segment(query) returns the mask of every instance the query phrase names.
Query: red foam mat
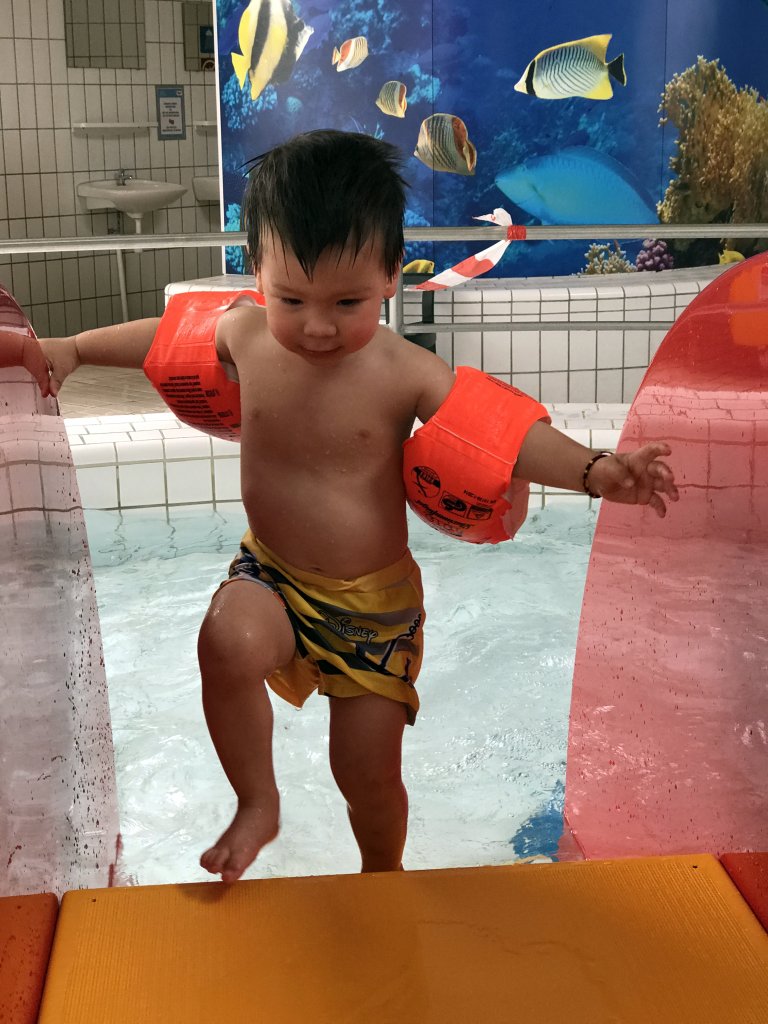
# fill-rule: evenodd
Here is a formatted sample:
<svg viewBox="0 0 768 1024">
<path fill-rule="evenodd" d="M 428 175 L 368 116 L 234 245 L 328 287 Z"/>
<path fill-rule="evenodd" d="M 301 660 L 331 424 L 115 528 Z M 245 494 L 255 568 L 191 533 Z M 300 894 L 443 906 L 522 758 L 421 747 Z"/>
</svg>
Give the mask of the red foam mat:
<svg viewBox="0 0 768 1024">
<path fill-rule="evenodd" d="M 58 912 L 58 900 L 54 894 L 46 894 L 0 898 L 0 1020 L 5 1024 L 36 1024 Z"/>
</svg>

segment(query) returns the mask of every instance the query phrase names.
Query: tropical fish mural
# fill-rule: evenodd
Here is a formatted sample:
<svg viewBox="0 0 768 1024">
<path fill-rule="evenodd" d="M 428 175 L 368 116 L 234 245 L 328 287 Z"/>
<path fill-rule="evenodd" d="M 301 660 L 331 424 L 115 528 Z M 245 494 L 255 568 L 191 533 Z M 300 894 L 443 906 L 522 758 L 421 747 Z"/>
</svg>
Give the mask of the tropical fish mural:
<svg viewBox="0 0 768 1024">
<path fill-rule="evenodd" d="M 368 43 L 366 37 L 358 36 L 347 40 L 341 44 L 341 48 L 334 48 L 333 52 L 332 61 L 338 72 L 358 67 L 368 57 Z"/>
<path fill-rule="evenodd" d="M 445 113 L 436 113 L 425 119 L 421 125 L 414 155 L 427 166 L 436 171 L 450 172 L 462 175 L 474 175 L 477 158 L 476 147 L 469 141 L 467 128 L 463 120 L 457 116 Z"/>
<path fill-rule="evenodd" d="M 295 14 L 290 0 L 252 0 L 243 12 L 238 27 L 238 42 L 241 52 L 231 52 L 232 65 L 241 89 L 245 86 L 247 78 L 250 82 L 250 98 L 255 101 L 269 83 L 284 83 L 290 78 L 296 63 L 313 31 Z"/>
<path fill-rule="evenodd" d="M 612 36 L 607 33 L 561 44 L 541 51 L 528 65 L 520 80 L 514 86 L 514 90 L 543 99 L 564 99 L 572 97 L 606 100 L 613 96 L 611 76 L 623 86 L 627 83 L 623 53 L 607 63 L 606 58 L 607 48 Z"/>
<path fill-rule="evenodd" d="M 496 184 L 509 199 L 543 224 L 629 223 L 634 224 L 652 223 L 658 220 L 655 204 L 649 194 L 629 169 L 615 159 L 588 147 L 567 147 L 555 153 L 531 158 L 496 177 Z"/>
<path fill-rule="evenodd" d="M 403 118 L 407 107 L 406 95 L 407 91 L 405 84 L 399 81 L 394 80 L 387 82 L 383 85 L 375 102 L 377 107 L 385 114 L 396 117 Z"/>
<path fill-rule="evenodd" d="M 737 18 L 701 14 L 701 0 L 665 0 L 639 5 L 574 5 L 563 0 L 528 6 L 523 19 L 518 6 L 496 0 L 475 6 L 444 0 L 437 18 L 432 0 L 216 0 L 219 106 L 224 201 L 222 223 L 239 228 L 245 161 L 296 134 L 318 128 L 356 129 L 396 145 L 404 157 L 403 176 L 408 181 L 406 226 L 471 224 L 478 210 L 506 207 L 514 224 L 629 222 L 656 225 L 623 242 L 627 262 L 635 267 L 644 235 L 662 234 L 666 223 L 764 223 L 768 191 L 758 187 L 765 174 L 768 133 L 768 64 L 763 54 L 768 17 L 768 0 L 743 0 Z M 585 241 L 525 241 L 512 244 L 490 276 L 578 274 L 584 267 Z M 717 239 L 667 240 L 677 268 L 717 262 L 724 247 L 749 256 L 767 245 L 766 239 L 733 241 L 725 227 Z M 408 243 L 406 260 L 430 257 L 440 269 L 458 264 L 483 245 Z M 227 266 L 244 269 L 239 250 L 229 247 Z"/>
</svg>

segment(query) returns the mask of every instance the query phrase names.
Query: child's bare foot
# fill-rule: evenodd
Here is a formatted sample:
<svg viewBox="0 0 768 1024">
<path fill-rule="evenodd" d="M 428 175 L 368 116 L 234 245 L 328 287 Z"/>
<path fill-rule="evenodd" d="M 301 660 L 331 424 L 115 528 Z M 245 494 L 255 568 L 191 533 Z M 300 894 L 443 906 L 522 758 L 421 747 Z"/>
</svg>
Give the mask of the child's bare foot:
<svg viewBox="0 0 768 1024">
<path fill-rule="evenodd" d="M 237 880 L 256 857 L 262 848 L 277 837 L 279 829 L 279 799 L 276 794 L 274 800 L 257 806 L 239 806 L 233 821 L 229 827 L 220 837 L 214 846 L 204 852 L 200 859 L 200 865 L 213 874 L 221 874 L 223 882 L 229 883 Z"/>
</svg>

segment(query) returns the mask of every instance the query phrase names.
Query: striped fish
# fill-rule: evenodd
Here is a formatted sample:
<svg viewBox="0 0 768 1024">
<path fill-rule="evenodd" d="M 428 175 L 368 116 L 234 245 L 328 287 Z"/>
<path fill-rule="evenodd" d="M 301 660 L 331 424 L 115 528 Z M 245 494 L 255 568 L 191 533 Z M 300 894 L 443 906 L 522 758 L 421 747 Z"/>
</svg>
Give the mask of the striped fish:
<svg viewBox="0 0 768 1024">
<path fill-rule="evenodd" d="M 314 30 L 296 16 L 290 0 L 251 0 L 242 14 L 238 29 L 238 41 L 241 52 L 232 52 L 231 56 L 234 70 L 241 88 L 245 86 L 246 78 L 250 81 L 251 99 L 255 100 L 268 84 L 285 82 L 289 79 L 308 39 Z"/>
<path fill-rule="evenodd" d="M 606 100 L 614 96 L 610 80 L 611 76 L 625 86 L 627 81 L 624 66 L 623 54 L 606 63 L 606 52 L 612 35 L 606 34 L 569 42 L 541 51 L 529 64 L 514 89 L 542 99 L 560 99 L 575 97 Z"/>
<path fill-rule="evenodd" d="M 368 56 L 368 45 L 366 37 L 360 36 L 349 39 L 342 43 L 341 47 L 333 50 L 332 62 L 336 67 L 338 72 L 359 66 Z"/>
<path fill-rule="evenodd" d="M 383 85 L 375 102 L 378 108 L 385 114 L 396 117 L 403 118 L 407 107 L 406 93 L 407 91 L 405 84 L 399 81 L 388 81 Z"/>
<path fill-rule="evenodd" d="M 473 175 L 477 160 L 477 148 L 469 141 L 466 125 L 458 116 L 444 113 L 436 113 L 422 121 L 414 155 L 427 166 L 436 171 L 442 171 L 466 175 Z"/>
</svg>

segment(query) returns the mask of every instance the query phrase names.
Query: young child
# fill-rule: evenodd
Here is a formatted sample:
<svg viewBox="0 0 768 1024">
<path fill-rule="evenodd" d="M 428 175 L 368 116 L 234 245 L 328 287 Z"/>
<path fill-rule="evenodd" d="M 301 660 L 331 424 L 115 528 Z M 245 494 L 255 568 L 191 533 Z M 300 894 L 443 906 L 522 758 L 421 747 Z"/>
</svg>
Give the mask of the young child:
<svg viewBox="0 0 768 1024">
<path fill-rule="evenodd" d="M 405 723 L 413 724 L 419 704 L 415 684 L 421 662 L 424 613 L 419 570 L 409 551 L 401 451 L 416 419 L 426 423 L 449 394 L 455 375 L 442 359 L 379 326 L 381 301 L 394 294 L 403 251 L 404 187 L 396 148 L 366 135 L 319 130 L 295 138 L 264 156 L 252 171 L 244 200 L 247 248 L 266 307 L 245 304 L 222 313 L 215 331 L 219 359 L 236 367 L 241 393 L 241 480 L 249 530 L 203 621 L 198 645 L 204 711 L 214 746 L 238 800 L 232 824 L 201 857 L 201 865 L 227 882 L 237 880 L 279 829 L 279 797 L 272 766 L 272 708 L 264 682 L 298 708 L 314 689 L 330 698 L 330 768 L 345 800 L 364 871 L 401 869 L 409 809 L 401 775 L 401 743 Z M 38 380 L 42 393 L 56 395 L 66 377 L 82 363 L 141 368 L 160 320 L 148 319 L 38 342 L 0 335 L 0 360 L 24 364 Z M 611 501 L 649 505 L 663 517 L 666 499 L 679 499 L 671 470 L 657 458 L 671 452 L 665 443 L 595 461 L 588 474 L 589 489 Z M 592 452 L 540 420 L 526 434 L 514 471 L 522 479 L 580 491 Z"/>
</svg>

